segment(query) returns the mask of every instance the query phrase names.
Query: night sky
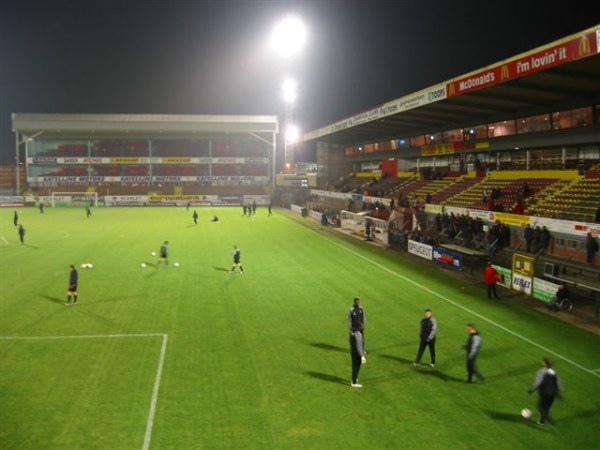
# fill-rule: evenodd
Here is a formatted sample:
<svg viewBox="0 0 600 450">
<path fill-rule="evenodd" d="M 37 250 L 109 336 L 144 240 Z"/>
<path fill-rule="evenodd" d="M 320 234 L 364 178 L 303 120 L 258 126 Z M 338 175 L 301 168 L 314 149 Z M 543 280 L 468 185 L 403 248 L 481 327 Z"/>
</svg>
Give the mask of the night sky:
<svg viewBox="0 0 600 450">
<path fill-rule="evenodd" d="M 587 2 L 487 1 L 316 1 L 308 2 L 274 1 L 89 0 L 61 1 L 5 0 L 0 3 L 0 139 L 1 161 L 14 162 L 14 137 L 9 120 L 12 113 L 264 114 L 283 116 L 284 107 L 279 88 L 286 73 L 298 81 L 299 98 L 293 113 L 303 131 L 310 131 L 379 104 L 482 67 L 600 23 L 600 8 Z M 282 62 L 266 45 L 274 24 L 289 12 L 301 16 L 310 33 L 304 51 L 295 61 Z"/>
</svg>

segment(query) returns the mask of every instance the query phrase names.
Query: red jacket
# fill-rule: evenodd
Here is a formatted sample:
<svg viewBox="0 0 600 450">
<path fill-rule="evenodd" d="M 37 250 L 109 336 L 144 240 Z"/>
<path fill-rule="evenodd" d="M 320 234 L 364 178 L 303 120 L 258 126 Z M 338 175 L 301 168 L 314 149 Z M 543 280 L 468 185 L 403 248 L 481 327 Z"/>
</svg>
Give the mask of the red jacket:
<svg viewBox="0 0 600 450">
<path fill-rule="evenodd" d="M 489 285 L 494 285 L 497 283 L 498 277 L 498 272 L 490 265 L 488 265 L 484 270 L 483 272 L 486 284 Z"/>
</svg>

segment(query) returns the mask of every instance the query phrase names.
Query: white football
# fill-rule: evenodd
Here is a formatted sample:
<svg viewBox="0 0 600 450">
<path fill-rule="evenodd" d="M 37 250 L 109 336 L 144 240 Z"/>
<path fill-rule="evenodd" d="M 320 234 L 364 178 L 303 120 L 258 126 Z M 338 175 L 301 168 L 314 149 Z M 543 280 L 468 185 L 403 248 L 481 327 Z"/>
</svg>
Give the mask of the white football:
<svg viewBox="0 0 600 450">
<path fill-rule="evenodd" d="M 531 418 L 532 414 L 532 412 L 530 409 L 526 408 L 525 408 L 521 410 L 521 414 L 523 418 L 527 419 Z"/>
<path fill-rule="evenodd" d="M 146 266 L 146 264 L 145 263 L 141 263 L 140 267 L 141 265 L 141 268 L 145 268 Z"/>
<path fill-rule="evenodd" d="M 156 256 L 156 252 L 152 252 L 151 254 L 152 256 Z"/>
<path fill-rule="evenodd" d="M 179 263 L 177 262 L 175 262 L 174 265 L 175 267 L 179 267 Z"/>
<path fill-rule="evenodd" d="M 93 264 L 89 263 L 88 262 L 87 266 L 90 270 L 91 269 L 93 268 Z"/>
</svg>

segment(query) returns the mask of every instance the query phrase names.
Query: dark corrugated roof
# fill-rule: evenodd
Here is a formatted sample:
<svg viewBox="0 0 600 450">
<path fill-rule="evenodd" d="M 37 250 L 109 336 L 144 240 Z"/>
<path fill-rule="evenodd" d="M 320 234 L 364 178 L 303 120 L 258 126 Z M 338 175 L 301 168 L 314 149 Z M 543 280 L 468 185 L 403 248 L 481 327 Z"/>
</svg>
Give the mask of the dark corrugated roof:
<svg viewBox="0 0 600 450">
<path fill-rule="evenodd" d="M 428 104 L 392 115 L 337 131 L 310 140 L 316 140 L 345 145 L 354 145 L 371 142 L 379 142 L 394 139 L 433 133 L 540 114 L 600 104 L 600 53 L 591 56 L 498 84 Z"/>
</svg>

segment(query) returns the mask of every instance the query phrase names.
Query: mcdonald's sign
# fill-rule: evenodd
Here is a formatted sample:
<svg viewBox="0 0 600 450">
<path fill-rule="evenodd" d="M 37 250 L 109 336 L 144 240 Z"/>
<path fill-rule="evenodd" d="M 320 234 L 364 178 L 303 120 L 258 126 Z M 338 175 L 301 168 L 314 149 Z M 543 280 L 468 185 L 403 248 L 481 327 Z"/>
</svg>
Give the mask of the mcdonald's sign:
<svg viewBox="0 0 600 450">
<path fill-rule="evenodd" d="M 476 90 L 488 87 L 520 77 L 561 65 L 598 53 L 600 45 L 600 29 L 592 32 L 582 34 L 573 38 L 560 41 L 556 44 L 537 49 L 517 58 L 509 60 L 481 71 L 472 73 L 466 76 L 447 83 L 447 93 L 448 97 L 459 95 Z"/>
</svg>

